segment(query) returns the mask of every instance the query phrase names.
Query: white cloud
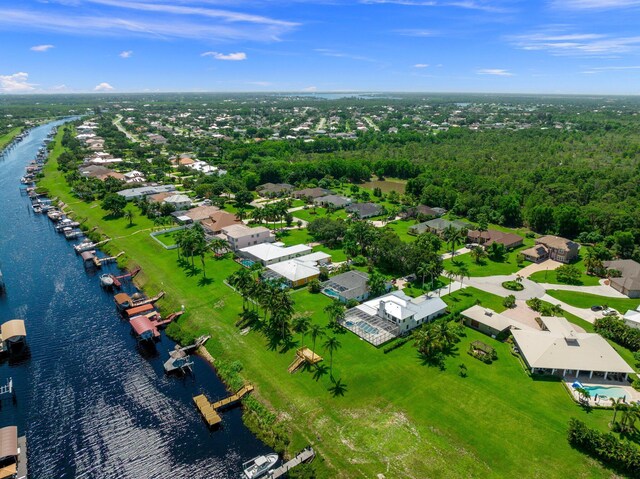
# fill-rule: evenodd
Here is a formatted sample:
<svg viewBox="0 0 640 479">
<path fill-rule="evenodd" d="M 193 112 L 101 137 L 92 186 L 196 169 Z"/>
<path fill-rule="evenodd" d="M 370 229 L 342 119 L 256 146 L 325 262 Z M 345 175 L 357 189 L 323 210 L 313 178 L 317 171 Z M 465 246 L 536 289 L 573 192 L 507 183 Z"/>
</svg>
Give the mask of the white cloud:
<svg viewBox="0 0 640 479">
<path fill-rule="evenodd" d="M 127 51 L 122 51 L 119 55 L 120 57 L 125 59 L 129 58 L 133 55 L 133 51 L 131 50 L 125 50 Z"/>
<path fill-rule="evenodd" d="M 20 28 L 30 32 L 39 30 L 66 34 L 121 37 L 126 36 L 141 36 L 159 39 L 175 38 L 204 39 L 208 41 L 239 41 L 243 40 L 269 42 L 279 41 L 282 35 L 294 29 L 300 24 L 266 17 L 216 9 L 184 7 L 161 4 L 142 3 L 114 0 L 101 0 L 101 3 L 114 7 L 115 11 L 108 16 L 86 14 L 77 12 L 91 12 L 91 9 L 80 10 L 67 4 L 65 10 L 46 10 L 46 6 L 40 11 L 15 8 L 0 8 L 0 27 Z M 134 9 L 139 12 L 134 16 L 129 9 Z"/>
<path fill-rule="evenodd" d="M 55 45 L 48 44 L 45 44 L 41 45 L 37 45 L 30 48 L 31 51 L 38 52 L 45 52 L 55 47 L 53 46 Z"/>
<path fill-rule="evenodd" d="M 272 84 L 271 82 L 265 81 L 248 81 L 244 84 L 259 86 L 264 87 L 271 86 Z"/>
<path fill-rule="evenodd" d="M 594 67 L 580 73 L 587 74 L 596 74 L 604 72 L 613 72 L 617 71 L 622 72 L 629 71 L 640 70 L 640 65 L 633 65 L 629 66 L 616 66 Z"/>
<path fill-rule="evenodd" d="M 552 5 L 558 8 L 577 10 L 598 10 L 611 9 L 626 8 L 640 6 L 640 0 L 552 0 Z"/>
<path fill-rule="evenodd" d="M 432 30 L 420 29 L 400 29 L 394 31 L 394 32 L 403 36 L 420 37 L 430 37 L 438 35 L 438 32 Z"/>
<path fill-rule="evenodd" d="M 477 74 L 482 75 L 504 76 L 505 77 L 513 76 L 513 73 L 509 72 L 508 70 L 502 69 L 480 69 L 476 71 Z"/>
<path fill-rule="evenodd" d="M 208 51 L 201 54 L 201 56 L 208 56 L 212 57 L 217 60 L 228 61 L 242 61 L 247 59 L 246 53 L 242 52 L 229 53 L 227 54 L 212 51 Z"/>
<path fill-rule="evenodd" d="M 568 33 L 549 30 L 541 32 L 515 36 L 508 38 L 515 46 L 524 50 L 535 51 L 546 51 L 555 56 L 611 56 L 634 51 L 640 49 L 640 36 L 624 37 L 617 37 L 606 34 L 584 33 Z"/>
<path fill-rule="evenodd" d="M 303 92 L 315 92 L 317 91 L 317 87 L 315 86 L 309 86 L 302 89 Z"/>
<path fill-rule="evenodd" d="M 20 93 L 32 91 L 36 88 L 33 84 L 28 83 L 28 73 L 23 72 L 19 72 L 9 75 L 0 75 L 0 92 L 5 93 Z"/>
<path fill-rule="evenodd" d="M 106 82 L 103 82 L 99 84 L 94 88 L 94 91 L 99 92 L 105 92 L 114 90 L 113 86 Z"/>
<path fill-rule="evenodd" d="M 388 4 L 421 7 L 455 7 L 463 9 L 474 10 L 496 13 L 503 13 L 509 11 L 508 9 L 497 4 L 501 2 L 482 0 L 423 0 L 360 0 L 360 3 L 365 4 L 371 4 L 375 5 L 380 4 Z"/>
<path fill-rule="evenodd" d="M 417 68 L 421 69 L 429 67 L 429 64 L 419 63 L 416 64 L 412 66 L 415 68 Z"/>
</svg>

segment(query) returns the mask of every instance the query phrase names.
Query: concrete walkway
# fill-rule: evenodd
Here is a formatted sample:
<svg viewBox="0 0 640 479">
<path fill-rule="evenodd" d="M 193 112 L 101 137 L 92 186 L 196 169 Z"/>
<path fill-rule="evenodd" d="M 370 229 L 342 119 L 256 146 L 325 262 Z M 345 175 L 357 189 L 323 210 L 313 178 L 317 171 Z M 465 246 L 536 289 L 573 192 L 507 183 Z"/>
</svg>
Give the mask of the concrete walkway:
<svg viewBox="0 0 640 479">
<path fill-rule="evenodd" d="M 445 253 L 440 256 L 444 260 L 448 259 L 454 256 L 459 256 L 470 252 L 469 248 L 464 247 L 455 251 L 453 254 L 449 252 L 450 253 Z"/>
<path fill-rule="evenodd" d="M 607 285 L 591 286 L 577 286 L 560 284 L 540 283 L 540 286 L 544 287 L 547 290 L 557 290 L 570 291 L 590 294 L 612 298 L 628 299 L 628 297 Z"/>
<path fill-rule="evenodd" d="M 514 291 L 508 290 L 501 285 L 506 281 L 512 281 L 516 279 L 516 274 L 505 275 L 482 277 L 472 277 L 466 280 L 466 284 L 486 292 L 503 297 L 514 295 L 517 300 L 526 300 L 535 297 L 540 298 L 546 294 L 544 287 L 537 283 L 525 278 L 522 280 L 523 290 L 519 291 Z"/>
</svg>

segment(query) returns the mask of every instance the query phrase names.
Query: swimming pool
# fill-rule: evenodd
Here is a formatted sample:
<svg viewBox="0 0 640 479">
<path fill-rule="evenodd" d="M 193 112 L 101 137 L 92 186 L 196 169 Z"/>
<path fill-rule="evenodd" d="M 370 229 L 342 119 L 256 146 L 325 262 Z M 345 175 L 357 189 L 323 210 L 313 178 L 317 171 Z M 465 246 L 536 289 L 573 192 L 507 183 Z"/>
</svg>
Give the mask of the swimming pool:
<svg viewBox="0 0 640 479">
<path fill-rule="evenodd" d="M 254 261 L 247 259 L 242 259 L 240 262 L 241 264 L 247 268 L 251 268 L 255 263 Z"/>
<path fill-rule="evenodd" d="M 600 397 L 615 398 L 619 398 L 628 397 L 629 393 L 625 389 L 618 387 L 592 386 L 585 386 L 584 389 L 588 391 L 593 399 L 597 394 L 599 398 Z"/>
<path fill-rule="evenodd" d="M 375 335 L 379 333 L 379 329 L 372 326 L 366 322 L 364 321 L 360 321 L 355 324 L 360 328 L 358 329 L 360 329 L 367 334 L 370 334 Z"/>
<path fill-rule="evenodd" d="M 324 290 L 323 288 L 323 293 L 328 296 L 331 297 L 335 298 L 339 298 L 339 294 L 334 290 L 330 288 L 325 288 Z"/>
</svg>

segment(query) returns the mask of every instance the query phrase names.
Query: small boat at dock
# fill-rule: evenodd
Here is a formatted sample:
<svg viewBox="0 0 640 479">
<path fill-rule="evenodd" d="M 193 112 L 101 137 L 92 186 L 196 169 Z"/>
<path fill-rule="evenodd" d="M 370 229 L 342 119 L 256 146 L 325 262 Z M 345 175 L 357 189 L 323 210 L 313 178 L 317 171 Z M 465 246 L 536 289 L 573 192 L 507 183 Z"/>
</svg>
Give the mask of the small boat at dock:
<svg viewBox="0 0 640 479">
<path fill-rule="evenodd" d="M 177 371 L 183 372 L 186 370 L 190 370 L 193 363 L 190 357 L 190 353 L 206 343 L 210 336 L 200 336 L 193 344 L 183 347 L 176 345 L 174 350 L 169 352 L 169 359 L 164 364 L 165 373 L 171 373 Z"/>
<path fill-rule="evenodd" d="M 114 286 L 114 282 L 113 277 L 109 274 L 104 274 L 100 276 L 100 282 L 102 287 L 106 289 L 110 289 Z"/>
<path fill-rule="evenodd" d="M 84 234 L 81 230 L 77 229 L 72 229 L 64 232 L 65 238 L 68 240 L 79 238 L 84 236 Z"/>
<path fill-rule="evenodd" d="M 254 479 L 262 477 L 276 465 L 279 459 L 278 455 L 274 453 L 275 454 L 270 454 L 258 456 L 243 464 L 243 470 L 244 474 L 247 479 Z"/>
<path fill-rule="evenodd" d="M 124 312 L 129 309 L 147 304 L 153 304 L 159 300 L 165 295 L 164 291 L 162 291 L 155 296 L 150 298 L 146 298 L 142 297 L 137 299 L 130 296 L 126 293 L 120 293 L 115 295 L 114 298 L 116 305 L 120 311 Z"/>
<path fill-rule="evenodd" d="M 74 249 L 77 254 L 80 254 L 84 252 L 94 250 L 96 246 L 94 242 L 88 241 L 84 241 L 76 245 L 74 245 Z"/>
</svg>

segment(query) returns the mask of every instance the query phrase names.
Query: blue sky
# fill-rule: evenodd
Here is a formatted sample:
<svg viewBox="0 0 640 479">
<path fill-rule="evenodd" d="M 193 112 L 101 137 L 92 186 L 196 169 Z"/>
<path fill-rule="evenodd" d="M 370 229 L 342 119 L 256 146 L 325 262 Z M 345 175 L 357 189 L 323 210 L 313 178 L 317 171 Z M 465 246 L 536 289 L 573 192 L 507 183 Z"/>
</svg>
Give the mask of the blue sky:
<svg viewBox="0 0 640 479">
<path fill-rule="evenodd" d="M 640 0 L 182 0 L 1 0 L 0 5 L 0 93 L 184 91 L 389 91 L 640 94 Z"/>
</svg>

